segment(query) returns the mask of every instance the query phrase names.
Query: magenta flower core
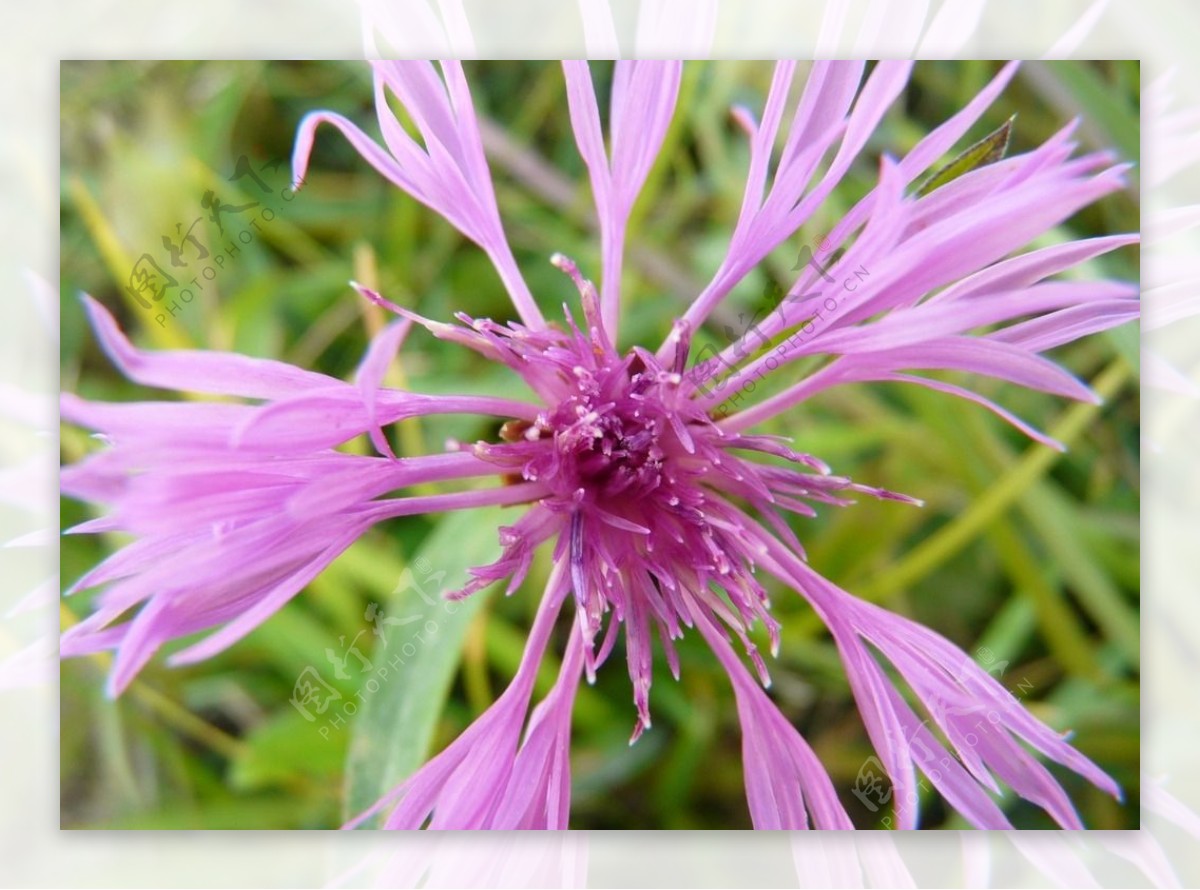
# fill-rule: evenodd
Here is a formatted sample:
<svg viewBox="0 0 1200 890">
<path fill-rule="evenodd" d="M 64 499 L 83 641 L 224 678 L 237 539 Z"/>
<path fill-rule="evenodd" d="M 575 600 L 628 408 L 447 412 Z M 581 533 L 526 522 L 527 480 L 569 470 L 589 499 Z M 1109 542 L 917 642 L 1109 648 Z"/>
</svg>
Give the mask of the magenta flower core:
<svg viewBox="0 0 1200 890">
<path fill-rule="evenodd" d="M 130 378 L 148 386 L 236 397 L 237 401 L 106 405 L 64 395 L 63 416 L 102 434 L 107 447 L 63 472 L 63 491 L 111 509 L 73 532 L 124 531 L 136 539 L 75 583 L 75 590 L 105 585 L 92 615 L 63 635 L 64 656 L 116 649 L 109 691 L 119 693 L 162 645 L 199 630 L 217 629 L 171 657 L 174 663 L 197 662 L 234 643 L 275 612 L 371 526 L 395 517 L 492 505 L 522 505 L 525 511 L 500 532 L 501 556 L 473 573 L 460 598 L 503 580 L 510 595 L 522 585 L 538 547 L 553 548 L 553 566 L 517 672 L 503 694 L 461 735 L 352 823 L 382 813 L 385 828 L 566 828 L 569 816 L 571 714 L 577 687 L 622 648 L 636 714 L 631 742 L 651 727 L 652 666 L 657 649 L 678 679 L 676 640 L 691 632 L 704 640 L 730 679 L 741 727 L 748 808 L 755 828 L 852 828 L 841 797 L 813 751 L 768 696 L 769 670 L 751 635 L 761 627 L 777 655 L 781 627 L 771 612 L 765 580 L 802 596 L 828 628 L 893 796 L 897 826 L 916 828 L 918 770 L 972 825 L 1011 828 L 995 798 L 1007 789 L 1045 809 L 1062 827 L 1083 827 L 1065 791 L 1037 755 L 1060 764 L 1115 796 L 1117 785 L 958 648 L 931 630 L 845 592 L 811 568 L 789 521 L 864 495 L 919 506 L 917 499 L 835 475 L 820 459 L 752 429 L 830 388 L 876 380 L 922 386 L 980 405 L 1047 446 L 1062 446 L 988 398 L 923 372 L 959 370 L 1074 399 L 1094 400 L 1092 390 L 1041 353 L 1138 317 L 1136 285 L 1056 276 L 1137 238 L 1123 235 L 1020 249 L 1122 183 L 1122 170 L 1105 151 L 1074 158 L 1069 126 L 1031 151 L 970 170 L 929 192 L 911 188 L 976 122 L 1016 70 L 1010 63 L 962 111 L 928 134 L 901 159 L 881 158 L 877 185 L 828 232 L 829 268 L 804 266 L 778 306 L 712 354 L 692 350 L 693 335 L 754 267 L 799 230 L 838 184 L 908 80 L 911 62 L 880 62 L 867 77 L 862 62 L 815 62 L 798 100 L 791 99 L 796 63 L 779 62 L 760 117 L 734 109 L 751 145 L 743 203 L 721 263 L 657 348 L 618 349 L 623 251 L 629 215 L 676 112 L 681 62 L 616 62 L 606 141 L 588 64 L 563 63 L 571 122 L 595 200 L 601 251 L 599 289 L 565 256 L 551 258 L 576 286 L 580 300 L 549 323 L 523 279 L 504 232 L 466 79 L 459 63 L 376 62 L 374 68 L 381 146 L 343 116 L 317 111 L 301 122 L 294 159 L 296 181 L 304 179 L 318 126 L 330 123 L 390 182 L 444 217 L 491 258 L 517 317 L 504 323 L 456 312 L 456 323 L 429 320 L 357 284 L 359 294 L 401 317 L 373 340 L 352 384 L 276 362 L 208 352 L 145 353 L 133 346 L 97 302 L 87 304 L 104 349 Z M 512 369 L 537 397 L 531 401 L 464 394 L 431 396 L 383 387 L 385 371 L 414 324 Z M 449 413 L 488 416 L 501 424 L 494 441 L 452 444 L 443 454 L 395 456 L 383 428 L 406 418 Z M 535 705 L 534 679 L 568 600 L 575 621 L 553 689 Z M 820 360 L 757 398 L 748 386 L 804 359 Z M 835 300 L 820 288 L 822 277 L 871 270 Z M 480 478 L 495 484 L 429 496 L 406 492 L 421 482 L 453 487 Z M 337 450 L 365 433 L 379 454 L 368 457 Z M 387 103 L 389 92 L 404 106 L 420 138 L 403 127 Z"/>
</svg>

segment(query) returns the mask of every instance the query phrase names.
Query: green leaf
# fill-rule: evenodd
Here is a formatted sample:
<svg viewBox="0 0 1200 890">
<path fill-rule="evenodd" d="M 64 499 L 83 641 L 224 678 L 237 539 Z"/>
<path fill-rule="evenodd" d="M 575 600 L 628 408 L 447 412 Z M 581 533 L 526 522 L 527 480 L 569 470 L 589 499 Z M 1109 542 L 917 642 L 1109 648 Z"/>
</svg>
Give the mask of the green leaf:
<svg viewBox="0 0 1200 890">
<path fill-rule="evenodd" d="M 1124 357 L 1129 364 L 1135 379 L 1140 379 L 1141 362 L 1140 351 L 1140 325 L 1133 323 L 1128 323 L 1104 332 L 1105 336 L 1115 347 L 1118 353 Z"/>
<path fill-rule="evenodd" d="M 1136 86 L 1131 89 L 1110 81 L 1095 63 L 1083 63 L 1077 60 L 1057 60 L 1031 63 L 1027 74 L 1064 113 L 1081 115 L 1085 128 L 1095 128 L 1097 147 L 1115 147 L 1122 159 L 1139 163 L 1141 126 L 1137 100 L 1138 92 Z M 1126 72 L 1136 80 L 1139 76 L 1136 59 L 1125 62 L 1106 63 L 1115 66 L 1128 65 Z"/>
<path fill-rule="evenodd" d="M 915 197 L 922 197 L 975 169 L 991 164 L 1003 158 L 1007 151 L 1013 122 L 1015 118 L 1015 113 L 1003 125 L 968 148 L 947 164 L 930 175 L 915 192 Z"/>
<path fill-rule="evenodd" d="M 346 752 L 346 738 L 344 733 L 320 732 L 320 727 L 313 722 L 306 721 L 298 711 L 288 707 L 253 729 L 244 740 L 245 744 L 241 754 L 233 763 L 230 778 L 233 787 L 246 790 L 282 785 L 295 778 L 335 777 L 340 773 Z"/>
<path fill-rule="evenodd" d="M 510 518 L 499 507 L 449 514 L 429 536 L 401 577 L 389 600 L 381 604 L 385 615 L 407 623 L 388 628 L 387 647 L 377 645 L 371 656 L 372 668 L 352 700 L 334 705 L 354 703 L 355 714 L 346 718 L 351 735 L 346 774 L 345 801 L 347 817 L 358 814 L 414 771 L 426 760 L 454 675 L 458 669 L 467 627 L 483 603 L 484 591 L 458 602 L 445 601 L 443 594 L 461 588 L 468 580 L 467 569 L 493 561 L 500 554 L 496 530 Z"/>
</svg>

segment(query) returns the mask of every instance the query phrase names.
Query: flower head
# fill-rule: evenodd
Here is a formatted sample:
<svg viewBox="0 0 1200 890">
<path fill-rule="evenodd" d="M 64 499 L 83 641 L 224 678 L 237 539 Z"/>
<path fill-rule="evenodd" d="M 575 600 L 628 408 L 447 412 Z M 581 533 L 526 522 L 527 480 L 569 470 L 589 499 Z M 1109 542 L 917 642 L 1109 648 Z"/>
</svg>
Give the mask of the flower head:
<svg viewBox="0 0 1200 890">
<path fill-rule="evenodd" d="M 976 168 L 931 190 L 909 188 L 965 134 L 1013 75 L 1010 64 L 969 104 L 900 159 L 882 158 L 877 186 L 847 213 L 825 240 L 841 253 L 825 266 L 807 264 L 778 306 L 710 355 L 693 349 L 693 334 L 752 269 L 803 225 L 838 184 L 909 77 L 910 63 L 881 61 L 866 78 L 860 63 L 815 63 L 798 100 L 791 101 L 796 63 L 779 63 L 760 120 L 743 108 L 735 112 L 751 141 L 745 197 L 725 258 L 659 347 L 618 349 L 622 259 L 630 213 L 668 130 L 679 92 L 679 62 L 617 62 L 606 140 L 588 64 L 564 63 L 571 121 L 596 204 L 601 253 L 599 290 L 563 255 L 551 258 L 578 289 L 579 303 L 549 322 L 526 285 L 505 237 L 465 76 L 456 63 L 377 62 L 374 68 L 381 147 L 345 117 L 320 111 L 301 123 L 294 162 L 297 182 L 304 178 L 318 125 L 331 123 L 384 177 L 446 218 L 492 259 L 518 318 L 504 323 L 459 313 L 454 321 L 428 320 L 360 285 L 360 294 L 401 318 L 374 342 L 353 385 L 276 363 L 206 353 L 146 354 L 134 350 L 97 305 L 92 318 L 111 356 L 132 378 L 151 385 L 242 396 L 257 404 L 96 405 L 67 397 L 63 414 L 106 435 L 111 447 L 66 473 L 64 489 L 116 509 L 82 530 L 121 529 L 141 536 L 76 585 L 111 583 L 94 615 L 63 638 L 65 654 L 117 648 L 112 688 L 118 692 L 163 642 L 205 627 L 224 626 L 174 659 L 200 659 L 231 643 L 278 608 L 369 526 L 390 517 L 489 504 L 528 504 L 501 533 L 502 555 L 455 595 L 466 596 L 499 580 L 518 589 L 539 546 L 553 547 L 554 565 L 514 681 L 474 725 L 354 823 L 382 810 L 394 828 L 563 828 L 569 813 L 571 708 L 581 676 L 592 677 L 622 641 L 636 715 L 631 742 L 651 727 L 651 668 L 656 647 L 679 676 L 674 640 L 698 633 L 730 677 L 742 726 L 746 792 L 753 823 L 760 828 L 852 827 L 830 780 L 807 743 L 764 693 L 770 675 L 750 629 L 764 627 L 774 652 L 781 638 L 763 582 L 768 575 L 807 599 L 838 646 L 868 732 L 895 787 L 899 823 L 916 827 L 915 767 L 921 769 L 952 805 L 979 827 L 1008 826 L 992 796 L 1003 782 L 1069 828 L 1080 824 L 1062 788 L 1025 745 L 1116 794 L 1116 785 L 951 643 L 926 628 L 849 595 L 810 569 L 787 515 L 814 516 L 814 505 L 848 505 L 856 494 L 920 504 L 913 498 L 835 475 L 820 459 L 752 429 L 829 387 L 874 380 L 914 383 L 982 404 L 1041 442 L 1054 441 L 973 391 L 913 372 L 964 370 L 1071 398 L 1091 399 L 1089 388 L 1040 353 L 1137 316 L 1136 288 L 1123 283 L 1048 280 L 1056 274 L 1134 239 L 1123 235 L 1013 253 L 1122 182 L 1105 153 L 1074 157 L 1069 128 L 1030 152 Z M 513 370 L 536 396 L 531 402 L 466 395 L 434 398 L 382 387 L 383 371 L 413 323 Z M 495 440 L 455 445 L 445 454 L 396 459 L 381 430 L 402 418 L 443 412 L 483 413 L 503 420 Z M 575 616 L 558 681 L 535 708 L 533 679 L 568 600 Z M 429 496 L 393 495 L 416 482 L 494 477 L 492 488 Z M 766 398 L 754 398 L 755 381 L 814 356 L 825 362 Z M 868 266 L 872 273 L 857 289 L 831 297 L 821 280 Z M 380 456 L 344 455 L 335 446 L 366 432 Z M 921 705 L 917 710 L 882 669 L 876 653 L 890 662 Z M 388 105 L 388 92 L 403 105 L 421 139 L 403 128 Z M 186 570 L 160 565 L 167 551 L 178 554 Z"/>
</svg>

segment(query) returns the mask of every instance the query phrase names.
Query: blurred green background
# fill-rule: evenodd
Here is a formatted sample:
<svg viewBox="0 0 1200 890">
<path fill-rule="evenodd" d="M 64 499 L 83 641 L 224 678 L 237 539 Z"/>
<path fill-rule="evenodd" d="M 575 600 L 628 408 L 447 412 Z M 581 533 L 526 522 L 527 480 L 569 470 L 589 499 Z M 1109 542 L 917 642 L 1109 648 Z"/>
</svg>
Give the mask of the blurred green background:
<svg viewBox="0 0 1200 890">
<path fill-rule="evenodd" d="M 337 109 L 376 134 L 368 67 L 362 62 L 63 62 L 62 69 L 62 389 L 119 401 L 161 397 L 122 380 L 99 352 L 76 298 L 82 289 L 106 303 L 137 342 L 150 347 L 196 346 L 277 358 L 339 376 L 351 374 L 380 318 L 350 291 L 349 278 L 377 284 L 389 298 L 441 320 L 458 310 L 502 320 L 512 309 L 488 261 L 442 220 L 379 178 L 332 129 L 320 133 L 306 188 L 284 201 L 293 133 L 305 111 Z M 1065 457 L 1033 445 L 982 409 L 919 388 L 882 385 L 833 389 L 771 427 L 857 480 L 925 498 L 924 510 L 870 501 L 794 523 L 815 568 L 848 590 L 920 620 L 953 639 L 1118 780 L 1127 796 L 1118 804 L 1055 766 L 1090 828 L 1136 828 L 1139 780 L 1138 592 L 1139 578 L 1137 331 L 1128 327 L 1060 349 L 1055 357 L 1108 396 L 1099 409 L 976 379 L 972 385 L 1069 444 Z M 414 593 L 395 592 L 406 566 L 419 579 L 445 571 L 447 584 L 496 552 L 495 530 L 513 511 L 397 520 L 373 530 L 281 612 L 228 652 L 194 667 L 170 670 L 158 656 L 118 702 L 103 697 L 104 658 L 66 660 L 61 670 L 61 822 L 68 828 L 332 828 L 455 736 L 490 703 L 512 676 L 548 565 L 545 553 L 517 596 L 480 595 L 454 618 L 438 612 L 438 638 L 378 690 L 369 690 L 352 666 L 348 681 L 335 678 L 323 653 L 352 643 L 378 663 L 365 610 L 412 611 Z M 726 679 L 703 645 L 690 636 L 682 645 L 683 678 L 676 684 L 659 660 L 651 694 L 654 728 L 630 748 L 634 709 L 621 648 L 576 702 L 572 828 L 748 828 L 736 715 Z M 679 111 L 634 214 L 621 343 L 655 345 L 718 264 L 740 204 L 748 151 L 727 110 L 739 101 L 759 110 L 772 73 L 768 63 L 686 65 Z M 599 264 L 587 180 L 571 136 L 561 73 L 554 63 L 468 62 L 506 229 L 526 278 L 548 315 L 577 296 L 547 257 L 561 250 L 595 278 Z M 1139 142 L 1138 62 L 1029 63 L 955 152 L 1017 114 L 1011 152 L 1027 151 L 1079 114 L 1081 142 L 1136 162 Z M 832 643 L 800 597 L 773 589 L 772 600 L 785 629 L 771 694 L 824 761 L 856 825 L 882 827 L 850 792 L 871 751 Z M 973 96 L 1000 67 L 992 62 L 923 62 L 843 184 L 809 223 L 733 292 L 728 312 L 751 310 L 775 284 L 785 287 L 798 248 L 815 242 L 872 185 L 880 153 L 901 154 Z M 170 272 L 164 236 L 179 246 L 210 190 L 226 206 L 261 206 L 224 215 L 225 234 L 203 218 L 191 233 L 209 247 L 229 242 L 257 212 L 258 227 L 173 317 L 158 319 L 127 292 L 130 272 L 144 253 Z M 420 391 L 514 393 L 508 372 L 419 332 L 406 344 L 397 381 Z M 1091 206 L 1042 242 L 1139 229 L 1136 167 L 1128 189 Z M 495 425 L 461 418 L 401 423 L 395 440 L 406 453 L 438 451 L 446 438 L 495 438 Z M 340 694 L 345 722 L 309 721 L 289 702 L 298 677 L 311 666 Z M 121 545 L 115 537 L 67 536 L 61 545 L 64 585 Z M 1101 258 L 1073 275 L 1138 280 L 1138 252 L 1132 247 Z M 1047 816 L 1008 795 L 1003 805 L 1018 827 L 1052 827 Z M 925 827 L 966 827 L 932 795 L 923 809 Z M 64 462 L 98 447 L 83 430 L 62 429 Z M 63 601 L 64 627 L 87 613 L 89 593 Z M 65 499 L 63 527 L 90 518 L 89 508 Z M 269 192 L 249 177 L 229 181 L 245 156 Z M 549 659 L 538 692 L 548 689 L 557 663 Z M 611 66 L 600 64 L 594 75 L 606 90 Z"/>
</svg>

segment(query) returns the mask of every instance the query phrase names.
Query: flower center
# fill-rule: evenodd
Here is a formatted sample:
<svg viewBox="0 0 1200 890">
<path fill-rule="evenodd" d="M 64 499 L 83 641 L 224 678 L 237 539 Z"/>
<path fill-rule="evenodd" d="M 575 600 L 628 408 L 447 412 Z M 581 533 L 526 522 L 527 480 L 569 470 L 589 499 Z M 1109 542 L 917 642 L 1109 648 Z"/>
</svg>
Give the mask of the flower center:
<svg viewBox="0 0 1200 890">
<path fill-rule="evenodd" d="M 648 497 L 670 497 L 669 490 L 677 481 L 679 463 L 694 447 L 678 407 L 680 376 L 666 371 L 638 350 L 609 365 L 589 368 L 581 363 L 570 368 L 571 384 L 563 397 L 534 423 L 511 421 L 502 426 L 500 438 L 512 446 L 498 446 L 496 450 L 523 459 L 519 472 L 525 480 L 545 482 L 559 499 L 572 505 L 589 504 L 622 514 Z"/>
<path fill-rule="evenodd" d="M 628 377 L 622 367 L 612 375 L 627 380 L 625 391 L 612 392 L 612 382 L 588 374 L 580 383 L 579 394 L 564 401 L 551 416 L 556 450 L 565 472 L 564 481 L 601 501 L 621 496 L 639 500 L 662 486 L 664 462 L 673 443 L 664 431 L 663 407 L 644 371 Z"/>
</svg>

